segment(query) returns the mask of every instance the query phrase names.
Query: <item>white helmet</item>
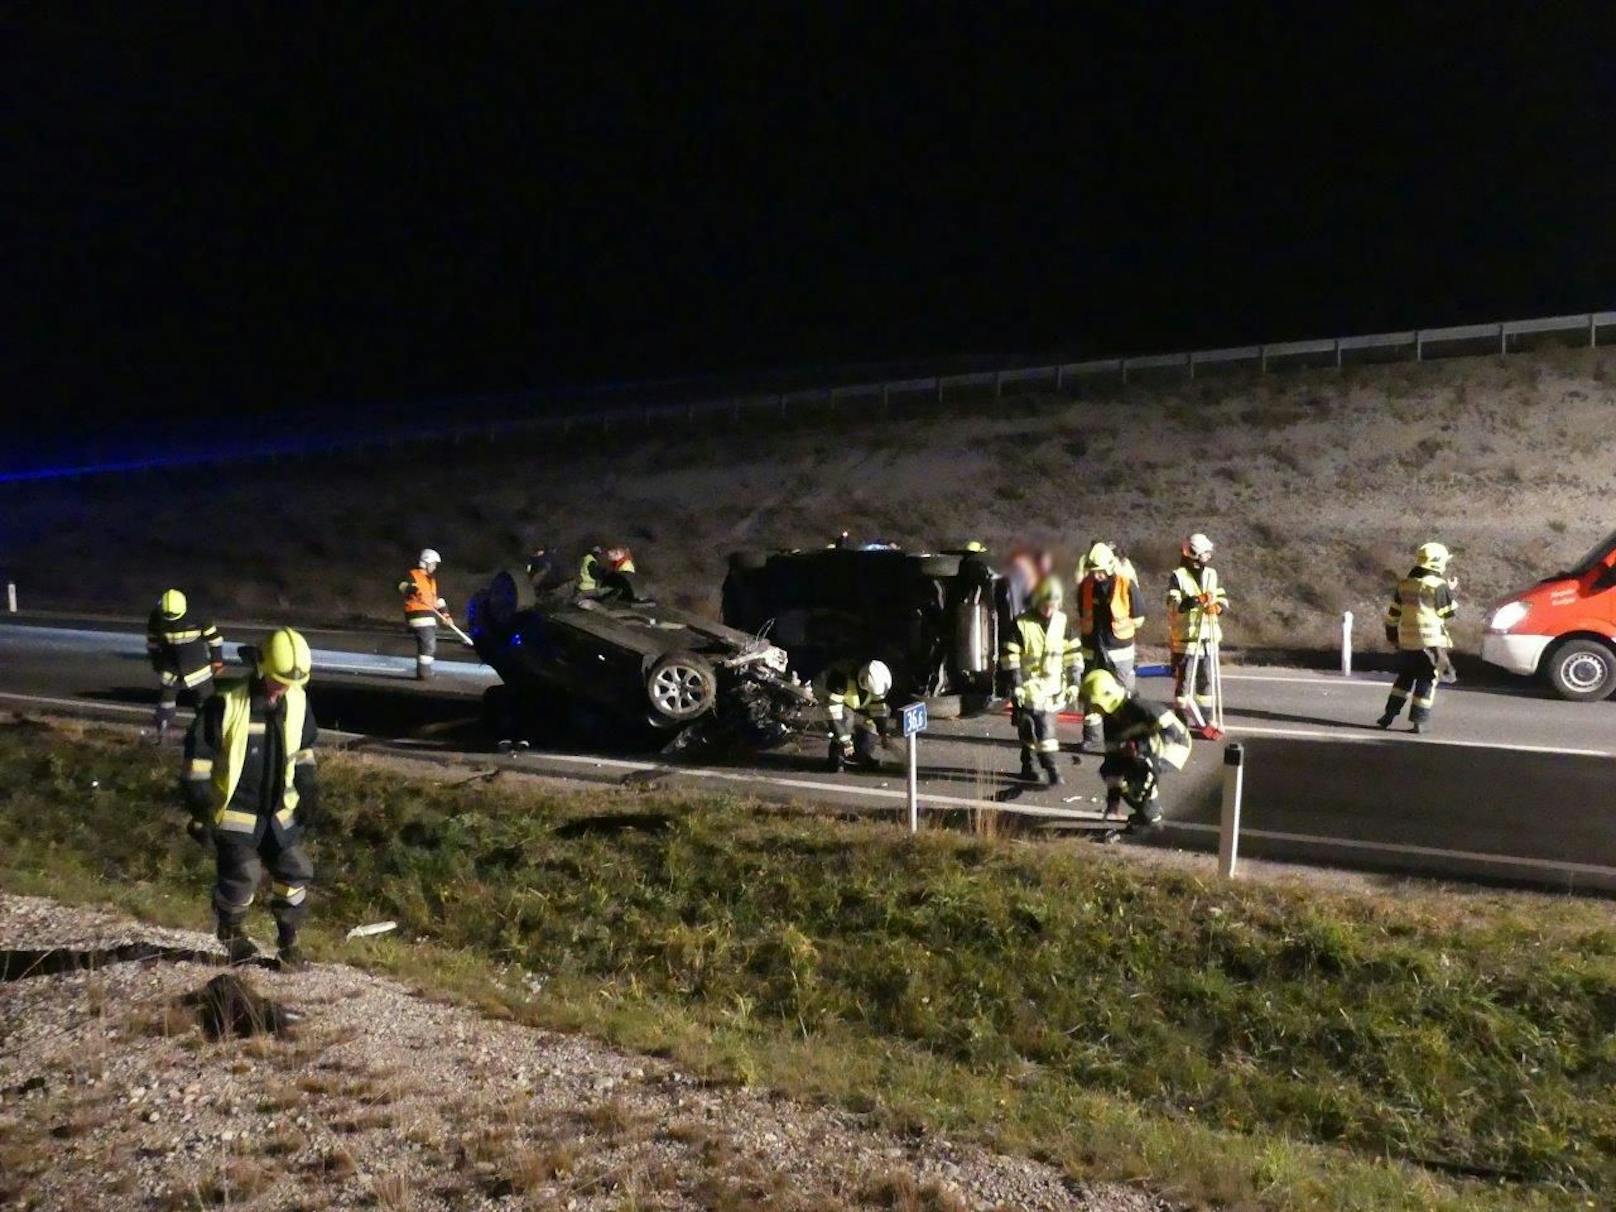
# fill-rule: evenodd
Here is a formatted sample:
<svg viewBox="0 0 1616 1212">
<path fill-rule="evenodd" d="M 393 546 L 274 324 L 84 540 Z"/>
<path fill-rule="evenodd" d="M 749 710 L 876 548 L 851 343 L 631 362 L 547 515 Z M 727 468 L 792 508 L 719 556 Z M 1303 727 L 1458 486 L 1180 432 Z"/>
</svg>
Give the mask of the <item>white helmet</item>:
<svg viewBox="0 0 1616 1212">
<path fill-rule="evenodd" d="M 424 568 L 429 568 L 437 566 L 441 563 L 441 556 L 436 550 L 428 548 L 422 550 L 419 555 L 418 560 L 419 565 Z"/>
<path fill-rule="evenodd" d="M 1214 552 L 1214 544 L 1205 534 L 1197 532 L 1185 539 L 1181 546 L 1181 553 L 1185 558 L 1202 562 L 1210 560 Z"/>
<path fill-rule="evenodd" d="M 858 682 L 861 688 L 875 698 L 884 698 L 891 690 L 893 681 L 891 671 L 885 663 L 879 660 L 872 660 L 861 669 L 858 675 Z"/>
</svg>

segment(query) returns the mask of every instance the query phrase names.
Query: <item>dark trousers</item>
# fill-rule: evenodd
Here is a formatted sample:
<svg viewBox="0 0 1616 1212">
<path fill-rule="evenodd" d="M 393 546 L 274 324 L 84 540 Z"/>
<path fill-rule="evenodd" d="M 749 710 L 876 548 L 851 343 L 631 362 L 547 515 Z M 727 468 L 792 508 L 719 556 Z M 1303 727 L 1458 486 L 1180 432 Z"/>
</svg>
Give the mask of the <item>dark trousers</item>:
<svg viewBox="0 0 1616 1212">
<path fill-rule="evenodd" d="M 1405 704 L 1412 696 L 1409 718 L 1414 723 L 1423 723 L 1429 720 L 1434 703 L 1438 674 L 1439 651 L 1433 648 L 1399 652 L 1398 674 L 1386 703 L 1385 716 L 1394 719 L 1400 715 Z"/>
<path fill-rule="evenodd" d="M 177 715 L 178 704 L 183 700 L 198 709 L 215 694 L 215 684 L 211 676 L 192 688 L 186 689 L 177 677 L 171 680 L 165 676 L 161 684 L 159 700 L 155 716 L 155 723 L 158 728 L 165 728 L 173 723 Z"/>
<path fill-rule="evenodd" d="M 1131 804 L 1133 818 L 1144 823 L 1159 821 L 1163 813 L 1157 803 L 1158 795 L 1155 783 L 1153 766 L 1144 758 L 1124 752 L 1114 751 L 1107 754 L 1101 764 L 1100 773 L 1107 790 L 1106 811 L 1108 815 L 1117 810 L 1125 798 L 1139 801 Z"/>
<path fill-rule="evenodd" d="M 307 891 L 313 876 L 312 862 L 300 837 L 288 842 L 276 839 L 273 828 L 266 828 L 263 837 L 256 842 L 248 836 L 215 829 L 216 873 L 213 901 L 221 931 L 239 928 L 251 907 L 266 867 L 273 883 L 269 906 L 283 940 L 292 937 L 307 916 Z"/>
<path fill-rule="evenodd" d="M 1018 711 L 1017 730 L 1021 745 L 1023 764 L 1030 767 L 1035 757 L 1046 770 L 1055 767 L 1055 757 L 1059 750 L 1058 727 L 1058 714 L 1055 710 L 1039 711 L 1023 708 Z"/>
</svg>

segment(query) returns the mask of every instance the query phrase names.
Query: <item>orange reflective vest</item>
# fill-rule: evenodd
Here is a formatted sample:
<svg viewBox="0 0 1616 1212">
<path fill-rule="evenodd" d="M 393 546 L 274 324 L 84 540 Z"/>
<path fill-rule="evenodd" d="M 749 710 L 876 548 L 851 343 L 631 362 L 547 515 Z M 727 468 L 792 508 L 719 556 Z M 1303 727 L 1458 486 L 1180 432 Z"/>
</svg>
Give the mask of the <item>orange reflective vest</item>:
<svg viewBox="0 0 1616 1212">
<path fill-rule="evenodd" d="M 419 566 L 410 570 L 406 579 L 399 583 L 398 588 L 404 599 L 403 608 L 407 619 L 434 616 L 440 596 L 435 578 Z"/>
<path fill-rule="evenodd" d="M 1138 621 L 1134 615 L 1134 599 L 1132 582 L 1124 574 L 1116 573 L 1110 579 L 1110 609 L 1112 634 L 1119 641 L 1133 640 Z M 1084 577 L 1078 588 L 1080 630 L 1085 641 L 1093 639 L 1096 622 L 1095 615 L 1096 591 L 1099 583 L 1095 576 L 1091 574 Z"/>
</svg>

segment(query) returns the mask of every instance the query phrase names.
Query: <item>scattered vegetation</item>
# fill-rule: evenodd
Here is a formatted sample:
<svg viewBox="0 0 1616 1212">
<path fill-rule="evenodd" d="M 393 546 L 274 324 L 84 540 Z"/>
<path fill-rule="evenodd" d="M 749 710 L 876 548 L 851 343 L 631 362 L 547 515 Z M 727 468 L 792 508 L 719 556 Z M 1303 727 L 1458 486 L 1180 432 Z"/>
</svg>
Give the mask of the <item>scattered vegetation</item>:
<svg viewBox="0 0 1616 1212">
<path fill-rule="evenodd" d="M 383 916 L 400 920 L 403 937 L 345 946 L 340 953 L 523 1020 L 588 1030 L 725 1078 L 765 1083 L 874 1114 L 897 1129 L 933 1127 L 1055 1160 L 1074 1174 L 1141 1180 L 1187 1197 L 1280 1209 L 1580 1208 L 1616 1186 L 1616 914 L 1606 904 L 1484 894 L 1367 896 L 1282 886 L 1224 885 L 1188 872 L 1141 867 L 1086 848 L 1028 847 L 986 836 L 932 833 L 915 840 L 882 825 L 817 821 L 731 800 L 672 795 L 442 787 L 340 756 L 324 767 L 330 825 L 320 846 L 316 950 L 334 956 L 342 926 Z M 0 886 L 119 902 L 162 920 L 199 924 L 205 916 L 206 856 L 185 841 L 166 757 L 101 738 L 0 728 Z M 580 816 L 621 811 L 623 794 L 639 794 L 673 823 L 656 833 L 557 829 Z M 490 1158 L 513 1188 L 577 1166 L 566 1153 L 512 1154 L 514 1143 L 490 1138 Z M 612 1100 L 582 1109 L 572 1135 L 623 1137 L 643 1130 L 626 1107 Z M 387 1075 L 320 1075 L 376 1097 L 352 1113 L 391 1122 Z M 919 1192 L 894 1206 L 948 1207 L 944 1195 Z"/>
</svg>

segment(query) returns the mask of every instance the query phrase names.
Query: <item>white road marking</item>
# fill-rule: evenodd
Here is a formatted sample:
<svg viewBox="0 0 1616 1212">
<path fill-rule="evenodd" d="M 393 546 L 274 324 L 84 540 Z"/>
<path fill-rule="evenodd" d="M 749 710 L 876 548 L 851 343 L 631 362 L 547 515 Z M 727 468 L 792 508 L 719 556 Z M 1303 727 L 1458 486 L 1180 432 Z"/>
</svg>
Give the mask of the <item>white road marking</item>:
<svg viewBox="0 0 1616 1212">
<path fill-rule="evenodd" d="M 1616 757 L 1616 752 L 1601 750 L 1425 736 L 1416 737 L 1405 733 L 1368 732 L 1362 728 L 1352 731 L 1353 725 L 1343 722 L 1343 732 L 1318 729 L 1292 729 L 1229 723 L 1225 732 L 1261 736 L 1327 740 L 1345 743 L 1402 743 L 1603 758 Z"/>
<path fill-rule="evenodd" d="M 1356 675 L 1349 677 L 1334 677 L 1292 676 L 1268 674 L 1249 674 L 1226 672 L 1222 675 L 1225 680 L 1280 683 L 1298 685 L 1319 685 L 1335 687 L 1367 687 L 1384 691 L 1390 683 L 1390 679 L 1382 680 L 1369 680 Z"/>
<path fill-rule="evenodd" d="M 1509 855 L 1320 835 L 1301 834 L 1281 831 L 1241 828 L 1241 838 L 1255 838 L 1355 850 L 1452 859 L 1554 871 L 1616 877 L 1616 867 Z M 1196 822 L 1181 822 L 1168 820 L 1163 825 L 1172 830 L 1214 834 L 1219 832 L 1219 825 Z"/>
</svg>

